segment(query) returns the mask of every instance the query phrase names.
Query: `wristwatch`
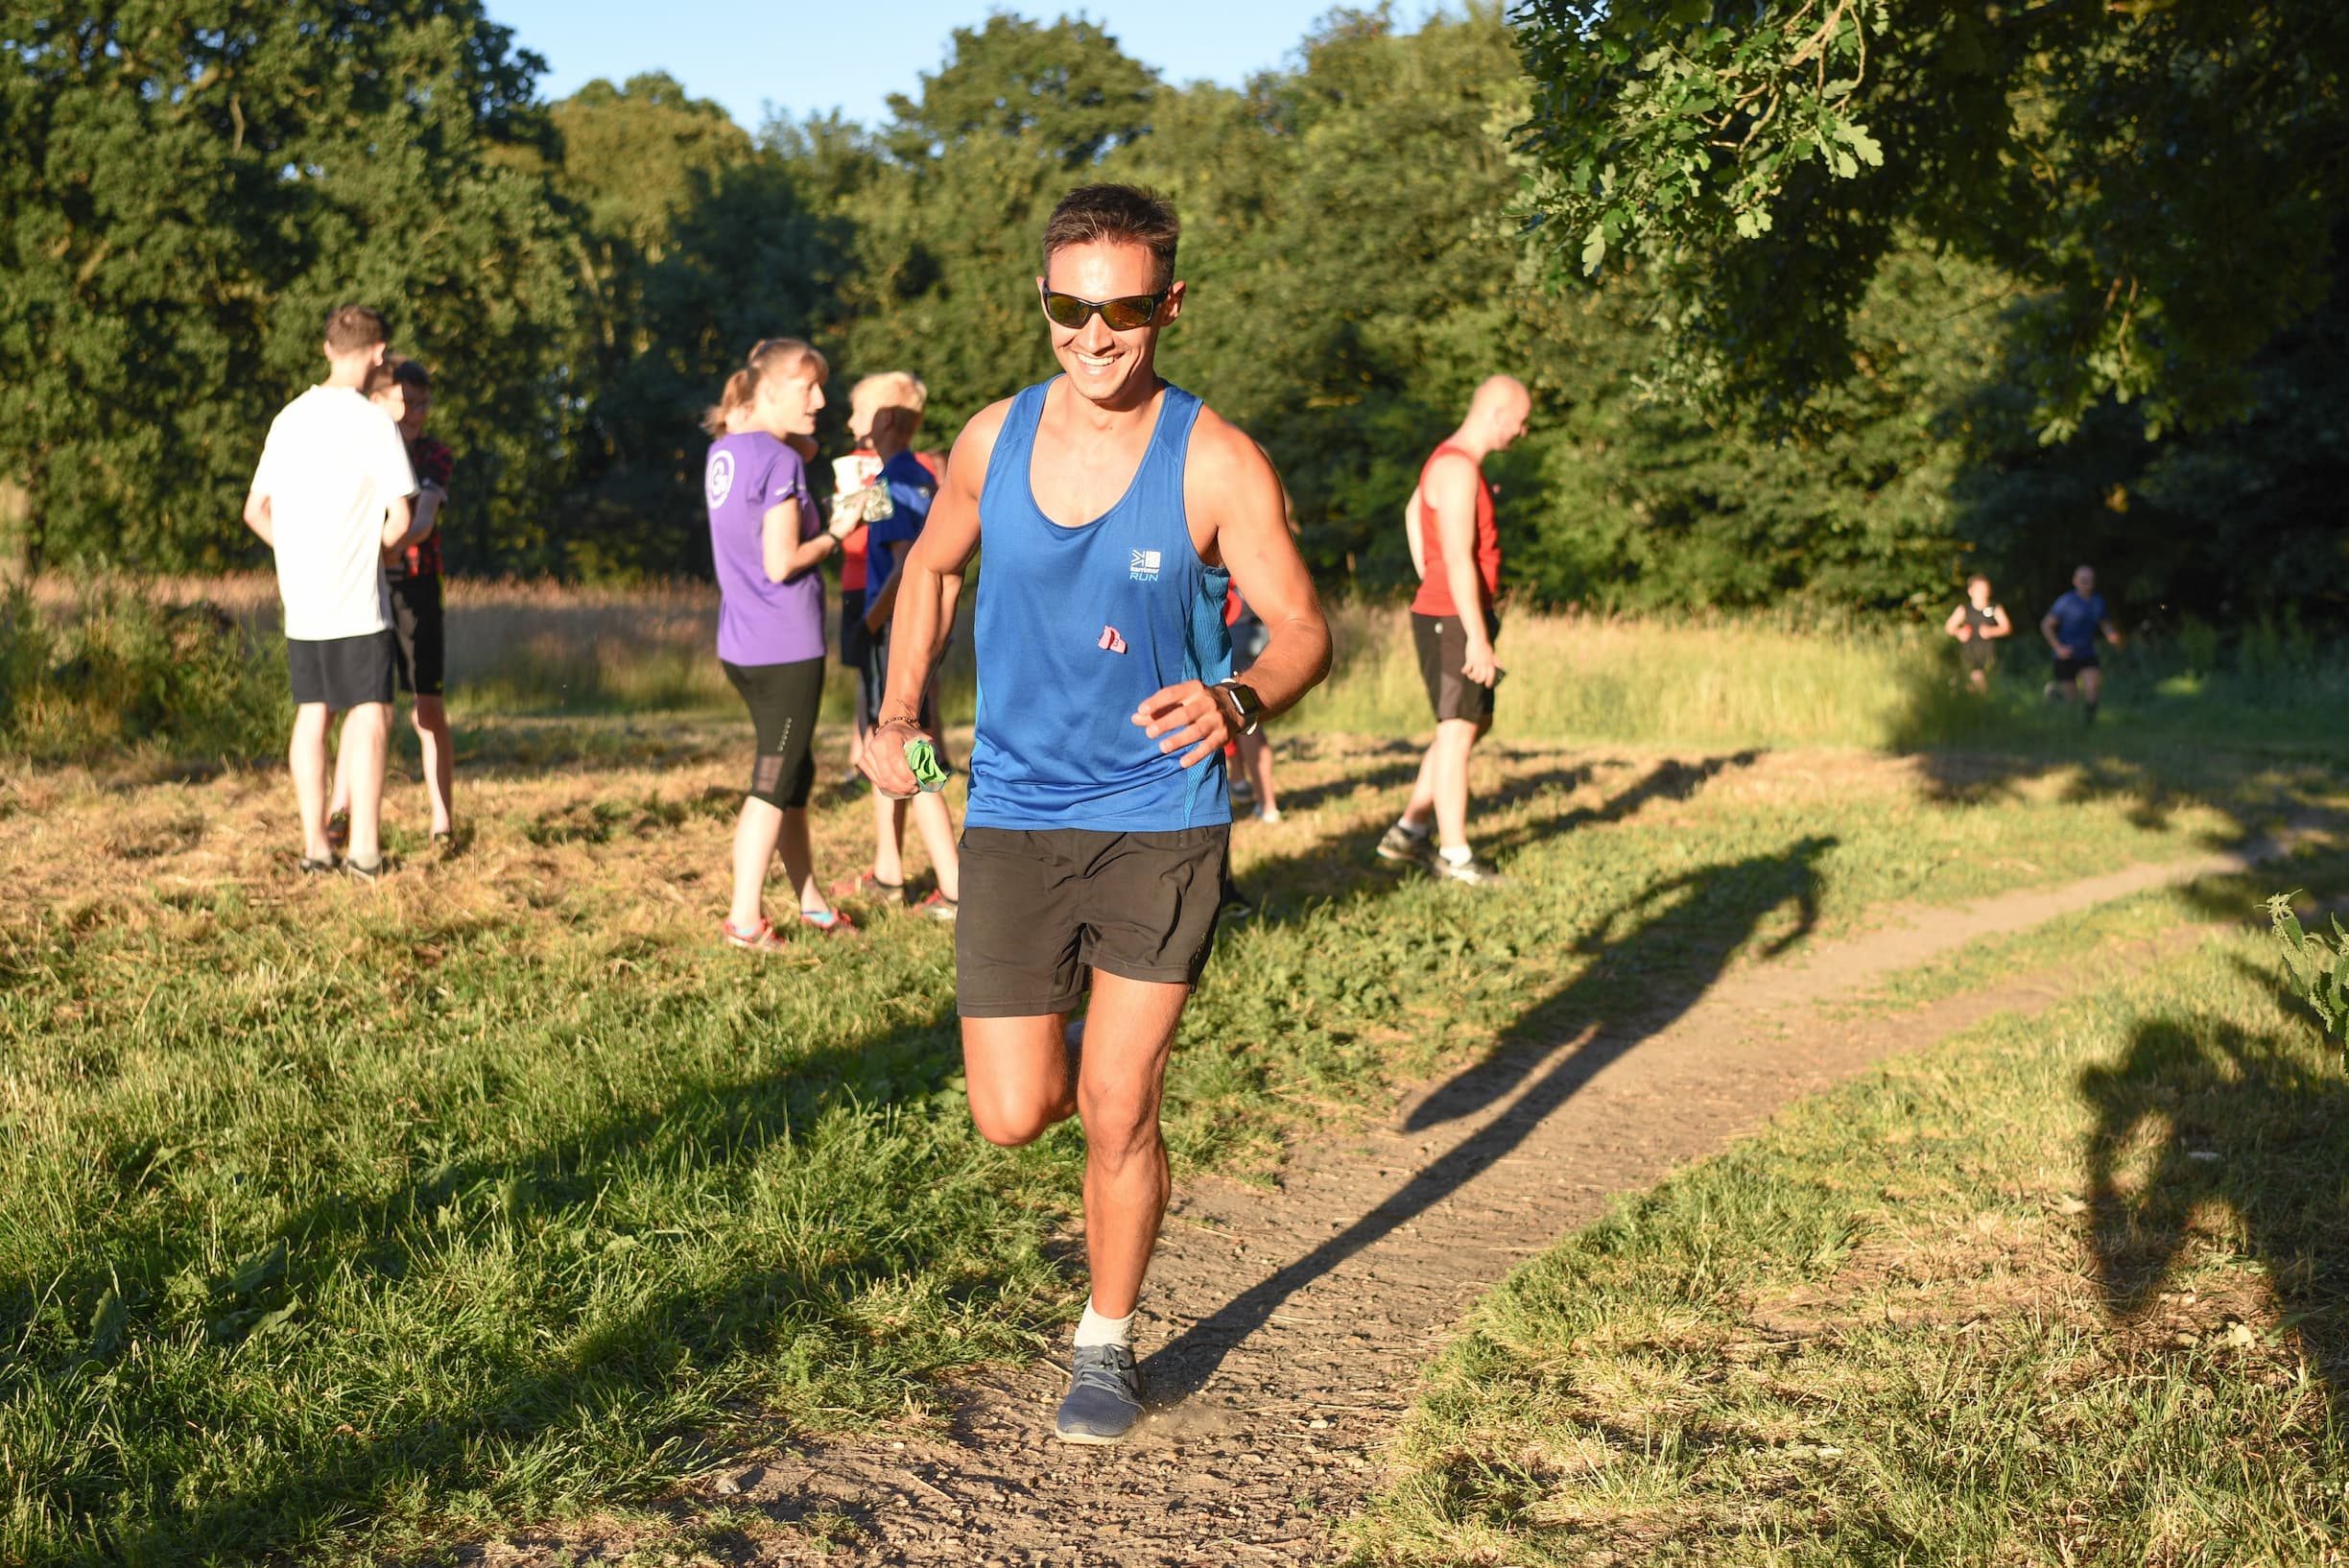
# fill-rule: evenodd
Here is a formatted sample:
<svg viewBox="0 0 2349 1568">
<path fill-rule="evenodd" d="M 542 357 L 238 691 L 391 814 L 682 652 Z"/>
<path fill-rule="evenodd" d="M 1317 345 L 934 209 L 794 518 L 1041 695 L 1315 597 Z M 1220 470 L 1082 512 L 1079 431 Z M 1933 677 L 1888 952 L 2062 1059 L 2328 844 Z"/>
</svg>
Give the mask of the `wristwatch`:
<svg viewBox="0 0 2349 1568">
<path fill-rule="evenodd" d="M 1259 730 L 1264 705 L 1255 692 L 1249 687 L 1234 679 L 1225 679 L 1214 689 L 1227 694 L 1240 720 L 1240 734 L 1254 735 Z"/>
</svg>

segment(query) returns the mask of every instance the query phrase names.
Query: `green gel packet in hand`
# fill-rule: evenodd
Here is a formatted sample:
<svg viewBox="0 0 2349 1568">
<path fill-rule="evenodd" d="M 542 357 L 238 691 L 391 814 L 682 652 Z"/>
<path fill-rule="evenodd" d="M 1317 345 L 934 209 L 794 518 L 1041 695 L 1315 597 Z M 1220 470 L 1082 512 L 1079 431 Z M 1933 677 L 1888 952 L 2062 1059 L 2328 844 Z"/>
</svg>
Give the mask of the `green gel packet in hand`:
<svg viewBox="0 0 2349 1568">
<path fill-rule="evenodd" d="M 924 792 L 935 793 L 941 791 L 951 776 L 947 770 L 940 764 L 932 742 L 926 739 L 916 739 L 907 743 L 904 749 L 905 759 L 918 785 Z"/>
</svg>

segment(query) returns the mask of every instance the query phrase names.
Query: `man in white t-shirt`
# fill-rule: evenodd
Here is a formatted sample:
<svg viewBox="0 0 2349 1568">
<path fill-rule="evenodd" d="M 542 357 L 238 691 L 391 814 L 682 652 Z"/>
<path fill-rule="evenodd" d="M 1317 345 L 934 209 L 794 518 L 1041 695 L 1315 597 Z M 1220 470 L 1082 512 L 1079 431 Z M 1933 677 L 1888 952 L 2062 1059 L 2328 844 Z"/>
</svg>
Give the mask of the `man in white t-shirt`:
<svg viewBox="0 0 2349 1568">
<path fill-rule="evenodd" d="M 301 814 L 304 872 L 329 871 L 334 865 L 327 836 L 328 772 L 327 729 L 333 711 L 343 710 L 342 753 L 351 789 L 346 868 L 365 879 L 380 870 L 380 817 L 392 700 L 393 652 L 382 559 L 410 543 L 416 486 L 397 426 L 360 388 L 388 350 L 388 331 L 379 312 L 346 304 L 327 316 L 324 344 L 330 375 L 286 407 L 273 422 L 245 507 L 244 520 L 274 552 L 297 715 L 288 754 Z"/>
</svg>

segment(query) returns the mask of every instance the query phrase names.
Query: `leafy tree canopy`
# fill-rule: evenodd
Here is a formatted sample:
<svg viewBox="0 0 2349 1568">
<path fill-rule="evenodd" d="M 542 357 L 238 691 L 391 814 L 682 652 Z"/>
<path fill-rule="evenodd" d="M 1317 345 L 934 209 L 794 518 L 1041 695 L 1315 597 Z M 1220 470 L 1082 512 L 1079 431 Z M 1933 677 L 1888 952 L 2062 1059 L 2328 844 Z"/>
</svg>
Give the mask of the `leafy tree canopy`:
<svg viewBox="0 0 2349 1568">
<path fill-rule="evenodd" d="M 2070 435 L 2099 397 L 2143 400 L 2149 425 L 2230 419 L 2249 408 L 2251 356 L 2326 297 L 2349 147 L 2341 77 L 2349 61 L 2349 11 L 2328 0 L 2248 0 L 2222 6 L 2148 0 L 1529 0 L 1520 16 L 1536 98 L 1521 142 L 1540 162 L 1529 209 L 1566 271 L 1641 270 L 1656 281 L 1661 353 L 1676 385 L 1722 402 L 1787 409 L 1840 380 L 1850 363 L 1852 320 L 1881 266 L 1912 237 L 2003 269 L 2032 292 L 2018 317 L 2033 350 L 2017 365 L 2034 394 L 2033 423 L 2051 440 Z"/>
</svg>

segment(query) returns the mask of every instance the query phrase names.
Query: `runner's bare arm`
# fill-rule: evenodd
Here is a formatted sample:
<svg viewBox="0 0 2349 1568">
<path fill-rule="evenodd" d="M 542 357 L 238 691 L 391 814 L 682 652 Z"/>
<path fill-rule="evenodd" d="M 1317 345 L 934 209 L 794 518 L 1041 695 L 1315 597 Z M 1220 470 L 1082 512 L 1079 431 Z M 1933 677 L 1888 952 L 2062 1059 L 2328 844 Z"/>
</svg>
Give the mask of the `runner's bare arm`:
<svg viewBox="0 0 2349 1568">
<path fill-rule="evenodd" d="M 921 695 L 947 638 L 967 566 L 980 542 L 980 503 L 991 453 L 1010 405 L 1008 398 L 979 412 L 961 433 L 927 520 L 894 572 L 895 595 L 890 640 L 890 666 L 875 726 L 858 764 L 882 794 L 900 797 L 916 794 L 919 787 L 903 756 L 904 745 L 924 734 L 919 725 Z"/>
<path fill-rule="evenodd" d="M 1966 626 L 1966 607 L 1961 605 L 1953 609 L 1943 625 L 1945 633 L 1961 641 L 1967 640 Z"/>
<path fill-rule="evenodd" d="M 1404 510 L 1403 521 L 1411 560 L 1416 577 L 1424 581 L 1427 572 L 1419 488 L 1415 485 Z"/>
<path fill-rule="evenodd" d="M 2057 629 L 2057 619 L 2052 609 L 2041 621 L 2041 630 L 2045 640 L 2058 657 L 2071 657 L 2073 653 L 2069 646 L 2060 640 Z"/>
<path fill-rule="evenodd" d="M 1484 623 L 1485 594 L 1475 562 L 1478 474 L 1474 463 L 1456 452 L 1447 452 L 1432 464 L 1422 485 L 1424 503 L 1436 516 L 1441 562 L 1465 638 L 1462 677 L 1481 685 L 1492 685 L 1497 674 L 1493 648 Z"/>
<path fill-rule="evenodd" d="M 2013 629 L 2011 622 L 2003 606 L 1992 606 L 1992 623 L 1984 630 L 1983 636 L 1994 639 L 2011 636 Z"/>
<path fill-rule="evenodd" d="M 795 497 L 769 509 L 762 516 L 762 562 L 764 574 L 771 582 L 785 582 L 804 574 L 837 552 L 852 527 L 842 527 L 840 519 L 817 535 L 801 540 L 798 535 L 802 511 Z"/>
<path fill-rule="evenodd" d="M 244 508 L 243 518 L 246 525 L 267 544 L 273 548 L 273 519 L 270 495 L 255 488 L 249 492 Z"/>
<path fill-rule="evenodd" d="M 2101 630 L 2108 642 L 2116 648 L 2123 644 L 2123 635 L 2117 624 L 2110 619 L 2106 619 L 2101 624 Z"/>
<path fill-rule="evenodd" d="M 1227 567 L 1242 597 L 1267 628 L 1269 643 L 1249 669 L 1246 683 L 1257 696 L 1268 718 L 1290 708 L 1327 675 L 1331 656 L 1330 631 L 1309 573 L 1289 529 L 1281 482 L 1259 445 L 1213 412 L 1202 410 L 1194 428 L 1183 487 L 1195 544 L 1203 558 Z M 1241 720 L 1228 698 L 1193 679 L 1161 689 L 1144 701 L 1132 719 L 1168 752 L 1183 749 L 1182 766 L 1192 767 L 1215 754 L 1239 730 Z"/>
<path fill-rule="evenodd" d="M 389 503 L 385 522 L 381 531 L 380 543 L 385 551 L 404 549 L 412 542 L 411 532 L 415 519 L 412 496 L 399 496 Z"/>
</svg>

